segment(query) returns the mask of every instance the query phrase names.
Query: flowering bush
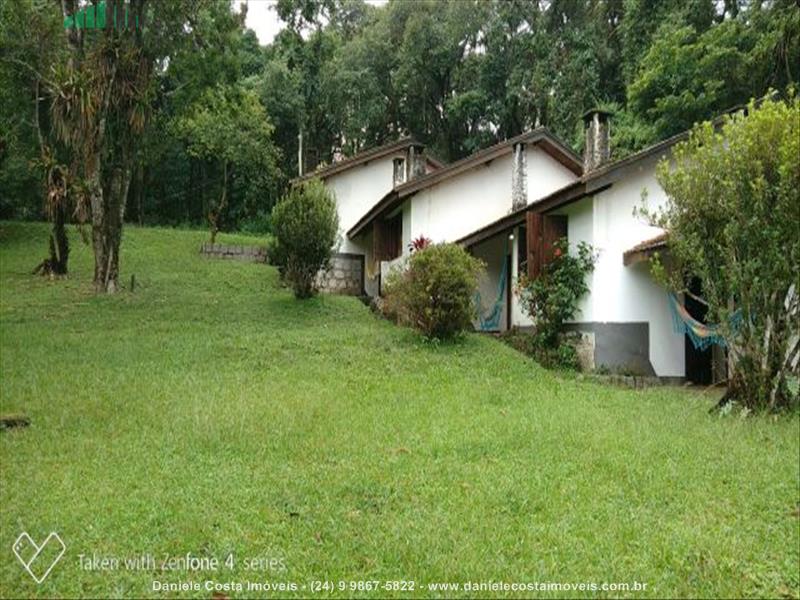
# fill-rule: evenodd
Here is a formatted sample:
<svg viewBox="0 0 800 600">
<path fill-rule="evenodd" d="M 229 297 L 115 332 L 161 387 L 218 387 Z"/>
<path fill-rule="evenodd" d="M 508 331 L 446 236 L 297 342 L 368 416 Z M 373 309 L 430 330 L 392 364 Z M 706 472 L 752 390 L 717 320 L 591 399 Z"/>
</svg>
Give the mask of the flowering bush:
<svg viewBox="0 0 800 600">
<path fill-rule="evenodd" d="M 408 246 L 409 251 L 413 252 L 419 250 L 425 249 L 433 243 L 431 239 L 421 235 L 410 242 Z"/>
<path fill-rule="evenodd" d="M 544 356 L 550 356 L 556 349 L 556 354 L 567 360 L 563 362 L 576 363 L 576 356 L 563 347 L 559 335 L 562 330 L 564 322 L 573 318 L 577 311 L 577 305 L 582 296 L 588 292 L 586 276 L 593 271 L 596 257 L 592 247 L 584 242 L 579 243 L 575 255 L 569 254 L 567 238 L 563 238 L 555 243 L 552 262 L 545 265 L 539 277 L 532 279 L 522 276 L 518 282 L 517 289 L 523 307 L 534 323 L 534 334 L 531 344 Z"/>
</svg>

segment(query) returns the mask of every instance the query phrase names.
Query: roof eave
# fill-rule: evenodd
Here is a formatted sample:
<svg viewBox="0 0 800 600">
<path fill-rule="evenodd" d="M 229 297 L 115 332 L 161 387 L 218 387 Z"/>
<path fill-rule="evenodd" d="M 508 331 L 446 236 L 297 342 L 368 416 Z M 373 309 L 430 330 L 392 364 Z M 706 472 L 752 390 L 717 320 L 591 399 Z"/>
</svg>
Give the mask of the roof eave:
<svg viewBox="0 0 800 600">
<path fill-rule="evenodd" d="M 346 235 L 348 239 L 352 239 L 359 235 L 371 222 L 394 202 L 397 196 L 397 187 L 386 194 L 363 216 L 347 231 Z"/>
</svg>

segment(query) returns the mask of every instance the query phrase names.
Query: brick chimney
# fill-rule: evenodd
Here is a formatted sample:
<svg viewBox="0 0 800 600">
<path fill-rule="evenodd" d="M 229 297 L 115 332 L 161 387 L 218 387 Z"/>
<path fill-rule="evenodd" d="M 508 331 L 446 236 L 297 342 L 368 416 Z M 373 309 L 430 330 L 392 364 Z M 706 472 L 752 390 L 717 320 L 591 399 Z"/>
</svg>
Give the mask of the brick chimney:
<svg viewBox="0 0 800 600">
<path fill-rule="evenodd" d="M 593 109 L 586 112 L 583 116 L 585 136 L 584 159 L 584 172 L 587 173 L 596 169 L 607 163 L 610 157 L 610 121 L 611 113 L 609 112 L 597 109 Z"/>
</svg>

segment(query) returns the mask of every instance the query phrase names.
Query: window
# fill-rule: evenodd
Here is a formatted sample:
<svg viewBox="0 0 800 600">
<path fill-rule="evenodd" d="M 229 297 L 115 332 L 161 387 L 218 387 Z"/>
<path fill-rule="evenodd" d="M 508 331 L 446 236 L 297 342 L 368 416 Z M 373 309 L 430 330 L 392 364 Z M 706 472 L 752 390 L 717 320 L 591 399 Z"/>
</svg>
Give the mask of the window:
<svg viewBox="0 0 800 600">
<path fill-rule="evenodd" d="M 405 182 L 405 158 L 395 158 L 393 161 L 393 181 L 395 186 L 399 185 Z"/>
</svg>

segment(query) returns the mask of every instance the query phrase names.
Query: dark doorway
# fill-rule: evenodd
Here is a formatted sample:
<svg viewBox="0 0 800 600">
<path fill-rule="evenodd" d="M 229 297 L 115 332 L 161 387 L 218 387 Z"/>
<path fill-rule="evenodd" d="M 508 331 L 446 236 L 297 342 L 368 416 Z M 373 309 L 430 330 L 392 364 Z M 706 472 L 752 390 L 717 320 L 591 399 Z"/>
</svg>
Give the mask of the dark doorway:
<svg viewBox="0 0 800 600">
<path fill-rule="evenodd" d="M 697 349 L 689 338 L 685 335 L 685 351 L 686 379 L 694 384 L 709 385 L 713 382 L 712 359 L 712 346 L 702 350 Z M 707 306 L 688 295 L 684 294 L 684 304 L 687 311 L 693 318 L 702 323 L 706 323 Z M 702 286 L 700 280 L 696 277 L 691 279 L 688 288 L 691 293 L 702 298 Z"/>
<path fill-rule="evenodd" d="M 506 329 L 509 330 L 512 328 L 512 292 L 513 294 L 511 277 L 512 263 L 512 258 L 511 254 L 506 254 L 506 263 L 505 267 L 507 276 L 506 277 L 506 288 L 505 292 L 506 300 Z"/>
</svg>

